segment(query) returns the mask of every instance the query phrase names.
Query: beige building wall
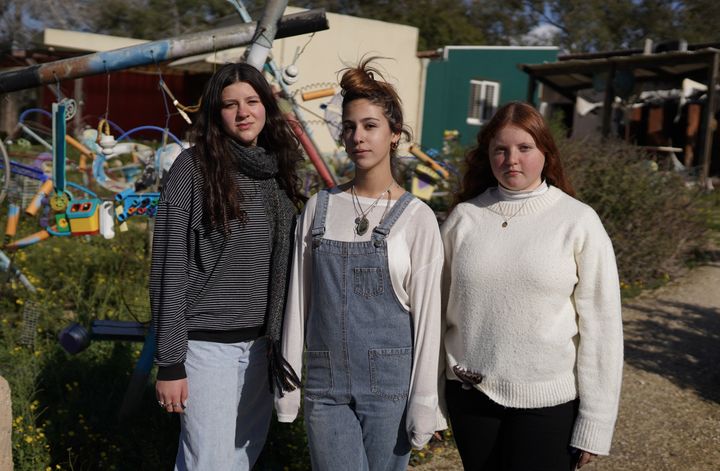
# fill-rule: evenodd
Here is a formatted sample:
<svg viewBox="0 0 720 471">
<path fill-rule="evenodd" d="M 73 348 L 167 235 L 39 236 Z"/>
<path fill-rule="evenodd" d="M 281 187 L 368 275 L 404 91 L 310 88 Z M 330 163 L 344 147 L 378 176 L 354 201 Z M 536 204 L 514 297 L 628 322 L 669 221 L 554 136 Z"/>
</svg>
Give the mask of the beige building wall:
<svg viewBox="0 0 720 471">
<path fill-rule="evenodd" d="M 405 120 L 417 140 L 421 127 L 420 119 L 421 99 L 421 61 L 416 56 L 419 30 L 413 27 L 331 13 L 327 13 L 330 30 L 317 32 L 308 44 L 309 35 L 297 36 L 276 41 L 272 53 L 278 66 L 286 66 L 292 63 L 297 49 L 307 45 L 295 64 L 299 70 L 298 81 L 289 87 L 291 91 L 300 91 L 314 84 L 333 83 L 339 93 L 339 71 L 348 64 L 355 65 L 364 56 L 380 56 L 389 58 L 376 63 L 386 79 L 396 87 L 402 100 Z M 316 141 L 323 152 L 332 152 L 336 147 L 325 125 L 313 124 L 312 129 Z M 305 102 L 297 100 L 302 106 L 322 115 L 321 104 L 327 102 L 329 97 Z M 288 7 L 285 13 L 293 13 L 301 9 Z M 306 111 L 305 118 L 311 121 L 316 118 Z"/>
<path fill-rule="evenodd" d="M 414 141 L 419 141 L 421 128 L 422 86 L 424 79 L 421 60 L 416 57 L 419 30 L 414 27 L 331 13 L 327 13 L 330 30 L 316 32 L 312 38 L 310 34 L 277 40 L 273 44 L 272 54 L 276 64 L 283 68 L 295 62 L 299 71 L 297 82 L 289 86 L 290 93 L 298 93 L 298 101 L 307 110 L 302 110 L 303 118 L 309 122 L 313 137 L 323 154 L 331 154 L 339 150 L 322 120 L 325 111 L 319 106 L 329 101 L 330 97 L 304 102 L 299 96 L 303 91 L 321 88 L 332 85 L 338 93 L 339 71 L 348 64 L 353 65 L 365 56 L 381 56 L 387 58 L 376 63 L 386 79 L 396 87 L 402 100 L 406 124 L 412 129 Z M 141 40 L 68 31 L 46 29 L 44 35 L 45 45 L 66 49 L 93 51 L 109 50 L 147 42 Z M 170 66 L 192 71 L 212 71 L 214 63 L 236 61 L 243 55 L 244 47 L 175 60 Z M 287 7 L 285 14 L 295 13 L 304 10 L 296 7 Z M 295 61 L 296 50 L 305 48 Z"/>
<path fill-rule="evenodd" d="M 89 51 L 95 52 L 112 50 L 150 42 L 145 40 L 107 35 L 46 28 L 43 32 L 43 45 L 51 47 L 55 47 L 66 50 Z"/>
<path fill-rule="evenodd" d="M 386 80 L 396 87 L 402 101 L 406 124 L 411 128 L 415 142 L 420 140 L 421 116 L 424 73 L 421 60 L 416 57 L 419 32 L 418 28 L 402 25 L 332 13 L 326 13 L 330 29 L 315 33 L 276 40 L 273 45 L 272 54 L 276 64 L 280 67 L 286 67 L 294 62 L 299 71 L 297 82 L 289 86 L 291 93 L 297 92 L 298 103 L 309 111 L 301 109 L 304 119 L 309 122 L 314 139 L 323 154 L 335 153 L 338 149 L 325 124 L 319 123 L 325 112 L 319 107 L 331 99 L 325 98 L 304 102 L 298 95 L 304 91 L 324 88 L 331 84 L 339 92 L 339 71 L 347 65 L 355 65 L 365 56 L 381 56 L 387 58 L 376 62 Z M 238 60 L 245 48 L 234 48 L 205 56 L 204 61 L 208 63 L 224 63 Z M 195 58 L 173 62 L 178 66 L 198 67 L 189 63 L 200 58 Z M 285 14 L 297 13 L 305 10 L 297 7 L 286 7 Z M 295 62 L 295 56 L 298 49 L 303 51 Z M 321 116 L 314 116 L 311 111 Z"/>
</svg>

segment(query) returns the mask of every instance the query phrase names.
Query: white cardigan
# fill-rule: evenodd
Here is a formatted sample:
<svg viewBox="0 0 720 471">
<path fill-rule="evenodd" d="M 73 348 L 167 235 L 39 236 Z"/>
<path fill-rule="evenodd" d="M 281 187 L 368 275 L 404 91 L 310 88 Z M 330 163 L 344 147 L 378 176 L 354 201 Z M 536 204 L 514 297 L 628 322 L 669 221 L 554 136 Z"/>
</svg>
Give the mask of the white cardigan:
<svg viewBox="0 0 720 471">
<path fill-rule="evenodd" d="M 441 340 L 440 290 L 443 260 L 442 244 L 437 222 L 431 209 L 422 201 L 414 199 L 408 205 L 393 226 L 387 238 L 390 279 L 397 299 L 411 313 L 413 322 L 413 363 L 406 421 L 408 436 L 412 446 L 419 448 L 429 441 L 435 431 L 447 428 L 447 423 L 438 406 L 439 363 Z M 309 310 L 312 281 L 312 224 L 315 213 L 317 197 L 312 196 L 298 220 L 295 249 L 282 340 L 283 355 L 298 374 L 302 371 L 302 357 L 304 346 L 306 320 Z M 354 231 L 355 212 L 350 194 L 333 190 L 329 199 L 324 238 L 348 242 L 369 241 L 373 230 L 359 237 Z M 297 416 L 300 406 L 300 391 L 296 390 L 275 401 L 278 421 L 291 423 Z M 368 216 L 371 229 L 378 224 L 387 207 L 387 199 L 382 199 Z M 359 197 L 364 210 L 376 200 Z M 390 207 L 397 201 L 392 200 Z"/>
<path fill-rule="evenodd" d="M 579 414 L 574 426 L 570 445 L 597 454 L 608 454 L 618 409 L 623 361 L 623 345 L 619 281 L 612 245 L 596 213 L 589 207 L 554 187 L 524 199 L 503 199 L 496 188 L 457 206 L 442 227 L 446 263 L 443 282 L 445 321 L 446 377 L 457 380 L 451 369 L 456 365 L 481 374 L 483 379 L 476 387 L 497 403 L 512 408 L 537 408 L 558 405 L 580 397 Z M 501 225 L 511 215 L 506 228 Z"/>
</svg>

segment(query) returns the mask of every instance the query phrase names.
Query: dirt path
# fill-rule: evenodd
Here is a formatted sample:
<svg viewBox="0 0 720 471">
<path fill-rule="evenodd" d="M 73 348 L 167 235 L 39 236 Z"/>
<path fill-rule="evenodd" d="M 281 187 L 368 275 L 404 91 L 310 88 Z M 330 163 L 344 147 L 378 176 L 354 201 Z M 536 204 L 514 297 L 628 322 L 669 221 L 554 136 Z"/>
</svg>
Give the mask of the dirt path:
<svg viewBox="0 0 720 471">
<path fill-rule="evenodd" d="M 695 269 L 676 282 L 626 302 L 623 310 L 625 334 L 625 358 L 624 381 L 618 422 L 613 443 L 612 454 L 584 467 L 583 471 L 707 471 L 720 470 L 720 262 L 714 262 Z M 446 449 L 429 463 L 411 469 L 418 471 L 463 469 L 455 449 Z"/>
</svg>

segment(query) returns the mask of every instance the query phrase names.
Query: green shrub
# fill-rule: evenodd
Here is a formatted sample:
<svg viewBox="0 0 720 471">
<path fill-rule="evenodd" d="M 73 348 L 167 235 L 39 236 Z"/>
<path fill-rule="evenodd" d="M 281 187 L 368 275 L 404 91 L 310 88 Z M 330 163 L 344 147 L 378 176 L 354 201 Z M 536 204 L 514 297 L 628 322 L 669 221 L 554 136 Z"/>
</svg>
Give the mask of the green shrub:
<svg viewBox="0 0 720 471">
<path fill-rule="evenodd" d="M 270 430 L 263 450 L 254 468 L 255 471 L 302 471 L 311 469 L 307 438 L 304 427 L 302 413 L 301 412 L 294 422 L 290 424 L 284 423 L 279 423 L 274 416 L 271 422 Z"/>
<path fill-rule="evenodd" d="M 177 438 L 177 418 L 172 418 L 160 411 L 155 402 L 152 384 L 147 385 L 139 411 L 125 423 L 118 422 L 117 413 L 141 345 L 128 342 L 92 342 L 88 349 L 72 357 L 59 348 L 56 335 L 71 322 L 78 322 L 87 327 L 93 318 L 149 321 L 147 240 L 146 221 L 130 221 L 130 230 L 109 241 L 99 237 L 57 237 L 11 254 L 14 263 L 37 288 L 37 293 L 31 294 L 15 281 L 0 284 L 0 314 L 3 334 L 0 338 L 0 366 L 12 389 L 14 426 L 13 442 L 15 470 L 36 471 L 49 466 L 53 469 L 162 469 L 173 460 Z M 27 346 L 20 346 L 21 334 L 26 328 L 23 321 L 23 309 L 31 302 L 39 307 L 40 315 L 36 327 L 32 332 L 36 340 Z M 34 220 L 25 219 L 19 231 L 20 236 L 37 231 Z"/>
<path fill-rule="evenodd" d="M 17 345 L 18 335 L 21 327 L 14 319 L 4 316 L 1 322 L 2 337 L 0 337 L 0 373 L 9 382 L 11 389 L 11 399 L 13 408 L 12 433 L 12 439 L 13 459 L 15 463 L 15 469 L 19 471 L 44 469 L 50 462 L 48 451 L 49 447 L 42 417 L 43 409 L 36 397 L 35 382 L 41 368 L 42 360 L 42 351 L 34 352 Z"/>
<path fill-rule="evenodd" d="M 574 140 L 560 138 L 559 143 L 562 159 L 580 200 L 588 204 L 596 210 L 613 242 L 623 288 L 629 289 L 647 287 L 669 278 L 682 267 L 689 253 L 703 242 L 705 227 L 700 216 L 699 192 L 686 184 L 685 179 L 677 173 L 662 170 L 639 148 L 620 141 L 592 139 Z"/>
<path fill-rule="evenodd" d="M 38 377 L 38 401 L 44 408 L 43 419 L 45 433 L 50 444 L 50 455 L 53 465 L 60 465 L 63 469 L 84 470 L 100 469 L 113 470 L 167 469 L 174 460 L 179 429 L 179 418 L 166 413 L 157 406 L 152 382 L 148 382 L 139 406 L 129 419 L 120 422 L 118 415 L 133 367 L 139 355 L 140 344 L 126 342 L 93 342 L 87 350 L 71 357 L 55 344 L 48 349 L 45 364 Z"/>
</svg>

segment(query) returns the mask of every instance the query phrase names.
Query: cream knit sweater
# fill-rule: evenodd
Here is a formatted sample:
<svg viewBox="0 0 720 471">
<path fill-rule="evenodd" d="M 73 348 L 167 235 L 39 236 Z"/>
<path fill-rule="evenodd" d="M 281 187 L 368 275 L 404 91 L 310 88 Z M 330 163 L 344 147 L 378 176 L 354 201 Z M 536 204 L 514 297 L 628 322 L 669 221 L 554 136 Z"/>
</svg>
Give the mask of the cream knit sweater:
<svg viewBox="0 0 720 471">
<path fill-rule="evenodd" d="M 446 263 L 443 281 L 446 364 L 446 378 L 458 379 L 451 370 L 456 365 L 481 374 L 483 379 L 476 387 L 497 403 L 511 408 L 537 408 L 558 405 L 580 397 L 579 411 L 570 445 L 597 454 L 608 454 L 618 409 L 623 359 L 623 342 L 618 274 L 612 245 L 596 213 L 589 207 L 554 187 L 526 199 L 507 199 L 495 188 L 457 206 L 442 227 Z M 501 225 L 509 217 L 507 228 Z"/>
</svg>

